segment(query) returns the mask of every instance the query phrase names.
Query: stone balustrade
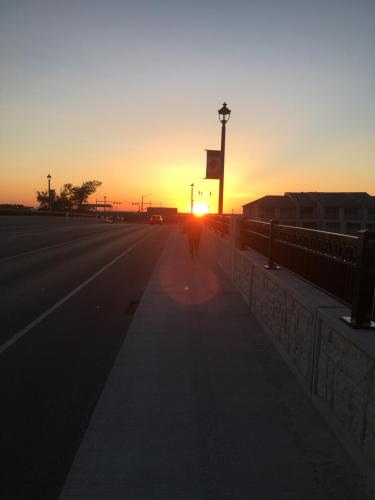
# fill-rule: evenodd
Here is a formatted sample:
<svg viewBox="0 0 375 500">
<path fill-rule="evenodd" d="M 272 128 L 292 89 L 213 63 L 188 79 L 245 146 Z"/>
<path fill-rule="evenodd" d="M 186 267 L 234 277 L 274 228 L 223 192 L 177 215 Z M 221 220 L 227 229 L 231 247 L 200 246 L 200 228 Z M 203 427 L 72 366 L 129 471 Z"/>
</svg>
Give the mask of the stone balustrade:
<svg viewBox="0 0 375 500">
<path fill-rule="evenodd" d="M 368 330 L 355 330 L 341 320 L 341 316 L 349 316 L 351 311 L 341 303 L 290 272 L 283 270 L 268 270 L 263 267 L 267 260 L 263 255 L 251 250 L 240 250 L 236 245 L 238 218 L 233 217 L 228 238 L 207 229 L 204 236 L 204 242 L 222 269 L 228 274 L 288 365 L 338 438 L 357 461 L 364 472 L 375 481 L 375 332 Z"/>
</svg>

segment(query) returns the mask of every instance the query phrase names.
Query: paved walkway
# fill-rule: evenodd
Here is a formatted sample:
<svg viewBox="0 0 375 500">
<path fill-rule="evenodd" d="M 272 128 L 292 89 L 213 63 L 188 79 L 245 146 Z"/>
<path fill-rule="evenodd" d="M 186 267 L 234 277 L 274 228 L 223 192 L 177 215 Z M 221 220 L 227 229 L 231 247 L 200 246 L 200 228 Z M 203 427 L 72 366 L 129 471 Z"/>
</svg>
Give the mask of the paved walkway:
<svg viewBox="0 0 375 500">
<path fill-rule="evenodd" d="M 184 235 L 177 228 L 172 234 L 149 283 L 95 412 L 67 480 L 61 499 L 198 500 L 202 499 L 281 500 L 375 499 L 366 489 L 351 459 L 334 438 L 232 285 L 202 249 L 197 259 L 191 262 Z"/>
</svg>

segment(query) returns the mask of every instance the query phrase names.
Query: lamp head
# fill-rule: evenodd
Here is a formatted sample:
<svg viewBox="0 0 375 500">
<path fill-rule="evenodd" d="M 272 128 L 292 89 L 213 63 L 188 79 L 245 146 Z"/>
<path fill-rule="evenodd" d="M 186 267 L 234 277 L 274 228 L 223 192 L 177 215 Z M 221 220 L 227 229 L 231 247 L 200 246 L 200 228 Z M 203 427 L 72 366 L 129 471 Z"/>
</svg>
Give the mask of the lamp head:
<svg viewBox="0 0 375 500">
<path fill-rule="evenodd" d="M 219 118 L 220 122 L 224 124 L 228 122 L 229 120 L 230 115 L 231 111 L 227 106 L 227 105 L 224 101 L 223 106 L 219 111 L 218 109 Z"/>
</svg>

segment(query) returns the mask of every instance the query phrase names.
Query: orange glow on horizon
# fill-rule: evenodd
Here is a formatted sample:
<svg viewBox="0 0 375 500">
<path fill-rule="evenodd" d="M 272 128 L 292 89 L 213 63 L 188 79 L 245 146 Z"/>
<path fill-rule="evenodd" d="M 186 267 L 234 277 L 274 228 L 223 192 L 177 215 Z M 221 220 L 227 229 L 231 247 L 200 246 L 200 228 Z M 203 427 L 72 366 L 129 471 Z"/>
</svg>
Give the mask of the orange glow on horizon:
<svg viewBox="0 0 375 500">
<path fill-rule="evenodd" d="M 94 204 L 103 199 L 115 201 L 114 209 L 126 212 L 148 207 L 175 208 L 181 213 L 218 213 L 219 179 L 206 178 L 207 150 L 220 150 L 222 125 L 217 112 L 226 99 L 232 112 L 226 127 L 223 206 L 224 214 L 241 213 L 245 204 L 268 195 L 282 195 L 286 192 L 375 192 L 375 129 L 369 105 L 375 98 L 373 44 L 373 1 L 350 2 L 351 8 L 336 8 L 334 16 L 327 16 L 325 2 L 299 2 L 301 8 L 295 9 L 294 2 L 259 2 L 237 2 L 236 7 L 213 8 L 214 2 L 201 2 L 199 10 L 193 2 L 90 2 L 96 6 L 88 9 L 85 2 L 74 2 L 74 23 L 71 2 L 21 2 L 9 2 L 0 20 L 2 65 L 7 78 L 2 78 L 0 100 L 0 159 L 1 179 L 0 204 L 20 204 L 38 208 L 36 192 L 48 190 L 47 174 L 52 175 L 50 186 L 58 195 L 66 182 L 77 186 L 94 178 L 103 184 L 87 202 Z M 226 77 L 218 84 L 218 76 L 224 67 L 232 69 L 236 78 Z M 191 209 L 191 194 L 195 203 L 206 203 L 208 208 Z M 224 40 L 217 28 L 224 23 L 229 38 Z M 301 25 L 309 35 L 301 35 Z M 277 30 L 272 22 L 276 14 Z"/>
</svg>

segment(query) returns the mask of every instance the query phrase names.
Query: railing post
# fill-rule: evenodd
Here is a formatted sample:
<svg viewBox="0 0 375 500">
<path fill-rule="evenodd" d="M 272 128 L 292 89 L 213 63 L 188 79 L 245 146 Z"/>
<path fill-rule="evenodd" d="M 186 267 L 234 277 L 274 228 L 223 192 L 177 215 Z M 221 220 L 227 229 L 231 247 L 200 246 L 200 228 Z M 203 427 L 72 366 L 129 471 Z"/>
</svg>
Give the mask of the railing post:
<svg viewBox="0 0 375 500">
<path fill-rule="evenodd" d="M 341 317 L 345 322 L 349 323 L 352 328 L 375 328 L 375 323 L 372 319 L 374 303 L 375 271 L 375 231 L 360 230 L 359 235 L 357 261 L 354 273 L 352 300 L 352 309 L 350 317 Z"/>
<path fill-rule="evenodd" d="M 244 240 L 243 236 L 244 228 L 244 220 L 242 216 L 239 216 L 234 219 L 234 247 L 240 250 L 244 250 Z"/>
<path fill-rule="evenodd" d="M 219 216 L 221 217 L 221 235 L 224 236 L 225 234 L 225 220 L 224 215 Z"/>
<path fill-rule="evenodd" d="M 216 233 L 220 232 L 218 216 L 212 216 L 213 218 L 211 219 L 212 223 L 212 227 L 215 233 Z"/>
<path fill-rule="evenodd" d="M 274 226 L 278 224 L 278 221 L 274 219 L 271 219 L 269 223 L 269 229 L 268 260 L 268 264 L 264 265 L 265 268 L 269 270 L 279 270 L 280 268 L 279 266 L 274 263 L 274 241 L 275 233 L 274 228 L 276 227 Z"/>
</svg>

